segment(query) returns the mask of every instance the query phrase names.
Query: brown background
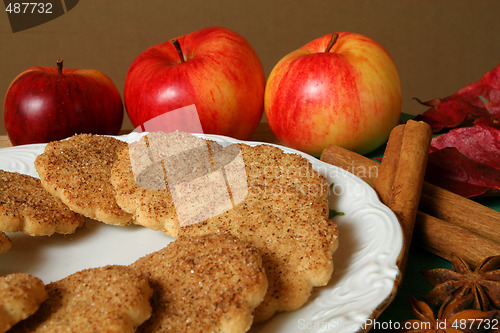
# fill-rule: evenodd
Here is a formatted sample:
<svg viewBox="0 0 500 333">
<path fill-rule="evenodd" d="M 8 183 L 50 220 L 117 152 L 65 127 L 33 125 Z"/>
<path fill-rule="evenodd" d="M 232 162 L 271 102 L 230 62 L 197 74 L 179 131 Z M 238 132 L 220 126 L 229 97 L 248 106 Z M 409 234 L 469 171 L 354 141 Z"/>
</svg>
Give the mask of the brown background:
<svg viewBox="0 0 500 333">
<path fill-rule="evenodd" d="M 96 68 L 109 75 L 122 93 L 127 68 L 135 57 L 149 46 L 208 26 L 217 25 L 232 29 L 244 36 L 254 47 L 261 59 L 267 75 L 278 60 L 287 53 L 320 36 L 335 31 L 353 31 L 372 37 L 383 45 L 393 57 L 400 72 L 403 96 L 403 112 L 415 114 L 426 110 L 411 98 L 418 97 L 424 100 L 450 95 L 468 83 L 478 80 L 483 74 L 497 65 L 500 59 L 500 0 L 450 0 L 428 1 L 374 0 L 370 1 L 302 0 L 284 1 L 262 0 L 246 1 L 224 0 L 147 0 L 81 0 L 78 5 L 62 16 L 31 29 L 13 33 L 3 6 L 0 15 L 0 93 L 3 99 L 9 84 L 19 72 L 32 66 L 52 66 L 57 58 L 62 57 L 67 68 Z M 123 128 L 131 128 L 130 120 L 125 119 Z M 1 122 L 0 134 L 6 133 Z"/>
</svg>

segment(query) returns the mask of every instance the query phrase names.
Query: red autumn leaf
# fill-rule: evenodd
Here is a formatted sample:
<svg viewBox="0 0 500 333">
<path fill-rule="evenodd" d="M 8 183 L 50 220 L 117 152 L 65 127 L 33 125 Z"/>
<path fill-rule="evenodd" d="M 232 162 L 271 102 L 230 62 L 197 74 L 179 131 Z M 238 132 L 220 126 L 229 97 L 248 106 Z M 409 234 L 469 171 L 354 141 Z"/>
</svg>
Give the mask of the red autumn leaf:
<svg viewBox="0 0 500 333">
<path fill-rule="evenodd" d="M 484 109 L 474 107 L 474 106 L 467 102 L 457 99 L 446 98 L 437 103 L 433 107 L 422 114 L 416 116 L 414 120 L 423 121 L 429 124 L 433 132 L 439 132 L 445 128 L 453 128 L 465 123 L 471 122 L 474 118 L 479 116 L 483 113 Z M 425 105 L 430 105 L 429 102 L 420 102 Z"/>
<path fill-rule="evenodd" d="M 426 102 L 418 102 L 431 108 L 422 114 L 417 116 L 414 120 L 419 120 L 427 122 L 435 133 L 447 128 L 453 128 L 461 125 L 479 117 L 483 117 L 488 120 L 492 126 L 500 127 L 500 65 L 496 65 L 498 66 L 485 74 L 479 81 L 472 83 L 461 89 L 454 94 L 443 99 L 436 99 Z"/>
<path fill-rule="evenodd" d="M 499 65 L 485 74 L 479 81 L 472 83 L 459 90 L 455 95 L 459 95 L 463 99 L 468 101 L 476 107 L 487 109 L 488 114 L 494 117 L 498 122 L 500 114 L 500 63 Z"/>
<path fill-rule="evenodd" d="M 500 195 L 500 170 L 489 165 L 475 161 L 461 154 L 457 148 L 453 147 L 449 147 L 434 151 L 429 154 L 426 175 L 427 181 L 441 187 L 468 198 L 476 196 L 496 195 Z"/>
<path fill-rule="evenodd" d="M 436 136 L 432 139 L 430 152 L 449 147 L 455 147 L 463 155 L 474 161 L 483 163 L 492 167 L 500 169 L 500 130 L 490 126 L 485 126 L 481 124 L 476 124 L 475 126 L 469 127 L 464 127 L 453 129 L 447 133 Z"/>
</svg>

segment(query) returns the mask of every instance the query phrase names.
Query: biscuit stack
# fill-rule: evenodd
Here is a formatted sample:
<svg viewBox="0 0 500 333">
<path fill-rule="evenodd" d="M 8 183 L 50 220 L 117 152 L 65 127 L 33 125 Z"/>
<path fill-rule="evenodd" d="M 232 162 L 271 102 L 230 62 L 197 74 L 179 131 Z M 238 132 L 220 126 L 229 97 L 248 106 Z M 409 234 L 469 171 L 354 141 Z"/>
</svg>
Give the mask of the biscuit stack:
<svg viewBox="0 0 500 333">
<path fill-rule="evenodd" d="M 336 225 L 328 219 L 328 184 L 306 159 L 296 154 L 288 154 L 273 146 L 237 144 L 226 146 L 185 133 L 152 133 L 129 145 L 110 137 L 90 135 L 76 135 L 67 140 L 50 143 L 34 163 L 42 181 L 37 185 L 23 175 L 2 172 L 0 186 L 24 189 L 28 193 L 43 192 L 44 200 L 54 200 L 49 205 L 37 199 L 24 204 L 7 189 L 8 199 L 0 198 L 0 231 L 23 231 L 31 235 L 58 233 L 73 233 L 86 217 L 117 226 L 125 226 L 132 223 L 163 232 L 177 239 L 161 250 L 150 254 L 127 266 L 109 266 L 84 270 L 45 286 L 47 299 L 37 298 L 33 303 L 41 304 L 39 309 L 30 316 L 25 312 L 4 322 L 0 314 L 0 332 L 14 322 L 25 319 L 12 328 L 12 332 L 52 332 L 67 324 L 72 331 L 85 332 L 104 327 L 110 332 L 169 332 L 206 331 L 245 332 L 256 322 L 265 321 L 278 312 L 295 310 L 303 306 L 309 298 L 314 287 L 327 285 L 333 271 L 332 256 L 338 245 Z M 43 213 L 41 206 L 60 207 Z M 11 306 L 1 298 L 0 309 Z"/>
</svg>

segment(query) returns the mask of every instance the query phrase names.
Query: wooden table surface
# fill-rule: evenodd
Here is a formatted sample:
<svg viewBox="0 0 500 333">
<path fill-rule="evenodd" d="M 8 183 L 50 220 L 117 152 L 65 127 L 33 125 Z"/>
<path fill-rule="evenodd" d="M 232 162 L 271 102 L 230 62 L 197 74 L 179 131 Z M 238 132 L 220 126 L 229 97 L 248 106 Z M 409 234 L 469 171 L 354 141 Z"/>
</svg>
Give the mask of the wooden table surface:
<svg viewBox="0 0 500 333">
<path fill-rule="evenodd" d="M 0 148 L 3 148 L 12 146 L 10 141 L 7 135 L 0 135 Z"/>
<path fill-rule="evenodd" d="M 249 139 L 249 141 L 256 141 L 272 143 L 279 144 L 280 142 L 274 135 L 270 129 L 268 124 L 262 121 L 259 125 L 253 135 Z M 0 148 L 11 147 L 12 145 L 7 135 L 0 135 Z M 120 134 L 127 134 L 132 130 L 122 130 Z"/>
</svg>

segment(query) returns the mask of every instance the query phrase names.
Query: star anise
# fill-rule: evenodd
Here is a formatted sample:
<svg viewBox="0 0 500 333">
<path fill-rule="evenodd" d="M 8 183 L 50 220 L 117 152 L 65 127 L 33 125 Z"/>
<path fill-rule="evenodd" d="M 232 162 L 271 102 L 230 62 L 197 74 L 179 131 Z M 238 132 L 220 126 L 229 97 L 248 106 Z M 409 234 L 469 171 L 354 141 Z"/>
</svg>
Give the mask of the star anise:
<svg viewBox="0 0 500 333">
<path fill-rule="evenodd" d="M 450 297 L 457 298 L 472 294 L 473 296 L 473 309 L 485 311 L 492 309 L 500 310 L 500 255 L 486 258 L 473 270 L 460 258 L 456 256 L 452 256 L 451 260 L 452 264 L 452 270 L 440 268 L 423 271 L 422 273 L 430 284 L 434 287 L 429 293 L 424 296 L 425 300 L 431 304 L 436 306 L 442 304 Z"/>
<path fill-rule="evenodd" d="M 492 331 L 492 327 L 497 321 L 498 311 L 494 310 L 488 312 L 470 309 L 471 304 L 473 301 L 473 296 L 469 294 L 463 297 L 457 298 L 448 298 L 439 309 L 437 316 L 428 304 L 411 297 L 410 298 L 411 307 L 416 319 L 406 321 L 401 324 L 401 329 L 397 332 L 416 333 L 463 333 L 496 332 L 495 327 Z"/>
</svg>

